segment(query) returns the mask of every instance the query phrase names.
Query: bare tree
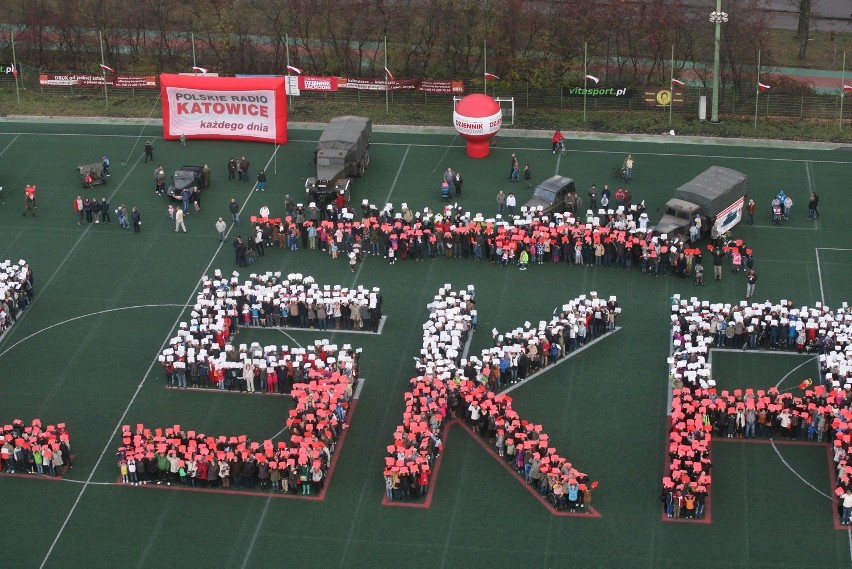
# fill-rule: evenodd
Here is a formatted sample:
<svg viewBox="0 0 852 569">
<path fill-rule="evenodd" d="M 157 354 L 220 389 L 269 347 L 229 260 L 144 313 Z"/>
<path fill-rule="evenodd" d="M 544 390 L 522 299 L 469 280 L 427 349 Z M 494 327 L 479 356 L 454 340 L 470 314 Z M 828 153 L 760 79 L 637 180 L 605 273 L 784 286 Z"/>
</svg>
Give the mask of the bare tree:
<svg viewBox="0 0 852 569">
<path fill-rule="evenodd" d="M 813 6 L 813 0 L 799 0 L 798 6 L 799 12 L 797 35 L 800 41 L 799 46 L 798 58 L 805 60 L 809 38 L 809 29 Z"/>
</svg>

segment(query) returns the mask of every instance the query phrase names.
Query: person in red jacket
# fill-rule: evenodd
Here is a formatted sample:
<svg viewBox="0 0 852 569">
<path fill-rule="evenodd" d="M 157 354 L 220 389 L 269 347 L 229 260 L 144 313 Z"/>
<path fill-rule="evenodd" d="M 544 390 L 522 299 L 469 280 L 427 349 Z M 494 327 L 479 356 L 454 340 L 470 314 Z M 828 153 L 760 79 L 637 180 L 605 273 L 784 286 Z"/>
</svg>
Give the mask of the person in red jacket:
<svg viewBox="0 0 852 569">
<path fill-rule="evenodd" d="M 33 216 L 36 216 L 35 194 L 36 190 L 36 186 L 27 184 L 25 188 L 25 209 L 23 213 L 24 218 L 28 213 L 32 213 Z"/>
<path fill-rule="evenodd" d="M 419 494 L 423 498 L 426 494 L 428 489 L 429 479 L 429 474 L 430 474 L 428 465 L 424 464 L 421 466 L 421 470 L 418 474 Z"/>
<path fill-rule="evenodd" d="M 563 142 L 565 138 L 561 132 L 558 128 L 554 133 L 552 137 L 552 150 L 554 154 Z"/>
</svg>

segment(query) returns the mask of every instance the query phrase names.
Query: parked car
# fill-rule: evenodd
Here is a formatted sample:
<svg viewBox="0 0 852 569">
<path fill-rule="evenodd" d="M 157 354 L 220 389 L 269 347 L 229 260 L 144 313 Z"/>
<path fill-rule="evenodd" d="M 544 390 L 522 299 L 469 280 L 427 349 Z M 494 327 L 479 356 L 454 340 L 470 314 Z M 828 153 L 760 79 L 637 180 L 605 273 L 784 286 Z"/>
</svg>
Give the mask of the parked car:
<svg viewBox="0 0 852 569">
<path fill-rule="evenodd" d="M 565 196 L 576 191 L 573 179 L 563 176 L 556 175 L 537 185 L 531 197 L 524 205 L 527 209 L 537 209 L 541 206 L 543 214 L 548 215 L 565 210 Z"/>
<path fill-rule="evenodd" d="M 202 186 L 202 166 L 190 166 L 184 165 L 175 171 L 173 178 L 173 182 L 167 189 L 166 194 L 180 201 L 183 188 L 191 188 L 197 185 L 200 187 Z"/>
</svg>

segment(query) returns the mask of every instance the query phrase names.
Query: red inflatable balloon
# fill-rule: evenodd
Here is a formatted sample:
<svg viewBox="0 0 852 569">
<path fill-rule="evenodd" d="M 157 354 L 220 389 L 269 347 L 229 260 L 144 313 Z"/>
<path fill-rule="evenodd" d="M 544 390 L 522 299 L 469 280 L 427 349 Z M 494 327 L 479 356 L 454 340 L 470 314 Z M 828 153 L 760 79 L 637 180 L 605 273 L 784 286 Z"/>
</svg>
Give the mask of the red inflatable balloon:
<svg viewBox="0 0 852 569">
<path fill-rule="evenodd" d="M 491 97 L 484 94 L 472 94 L 464 97 L 457 103 L 453 115 L 454 125 L 459 135 L 467 141 L 467 155 L 472 158 L 486 158 L 490 152 L 490 139 L 495 136 L 502 124 L 502 113 L 498 102 Z"/>
</svg>

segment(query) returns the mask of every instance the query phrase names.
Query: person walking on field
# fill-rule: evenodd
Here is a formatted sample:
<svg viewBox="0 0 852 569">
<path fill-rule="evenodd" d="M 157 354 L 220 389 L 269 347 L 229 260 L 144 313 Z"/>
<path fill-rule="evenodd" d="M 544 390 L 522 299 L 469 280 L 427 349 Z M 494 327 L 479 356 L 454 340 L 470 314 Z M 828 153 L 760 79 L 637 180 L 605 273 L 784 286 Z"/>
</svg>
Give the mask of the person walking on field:
<svg viewBox="0 0 852 569">
<path fill-rule="evenodd" d="M 146 140 L 144 148 L 145 156 L 145 163 L 147 163 L 149 159 L 153 162 L 153 147 L 151 139 Z"/>
<path fill-rule="evenodd" d="M 750 269 L 746 276 L 747 284 L 747 288 L 746 299 L 750 299 L 754 294 L 754 290 L 757 278 L 757 274 L 754 269 Z"/>
<path fill-rule="evenodd" d="M 516 182 L 520 181 L 520 170 L 519 161 L 515 153 L 512 154 L 509 181 L 512 182 Z"/>
<path fill-rule="evenodd" d="M 185 234 L 186 232 L 186 228 L 184 222 L 184 213 L 181 208 L 177 208 L 175 212 L 175 232 L 178 232 L 181 228 Z"/>
</svg>

